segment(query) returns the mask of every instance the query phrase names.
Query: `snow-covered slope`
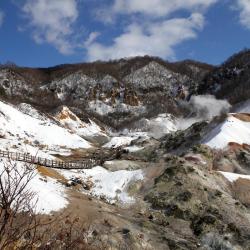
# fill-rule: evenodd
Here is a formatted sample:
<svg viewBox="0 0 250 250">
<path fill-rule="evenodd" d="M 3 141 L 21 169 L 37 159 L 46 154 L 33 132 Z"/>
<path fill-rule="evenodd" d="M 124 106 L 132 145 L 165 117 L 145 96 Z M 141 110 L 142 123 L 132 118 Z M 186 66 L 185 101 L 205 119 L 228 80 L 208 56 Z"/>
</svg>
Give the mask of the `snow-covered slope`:
<svg viewBox="0 0 250 250">
<path fill-rule="evenodd" d="M 182 82 L 188 82 L 188 77 L 184 75 L 184 76 L 177 74 L 156 62 L 151 62 L 145 66 L 126 76 L 124 80 L 132 84 L 137 88 L 145 89 L 157 87 L 161 87 L 165 89 L 166 90 L 173 90 L 172 88 L 178 84 L 175 84 L 181 81 Z"/>
<path fill-rule="evenodd" d="M 235 142 L 241 144 L 245 143 L 246 144 L 250 144 L 250 122 L 241 120 L 232 115 L 234 114 L 230 114 L 224 122 L 213 129 L 209 134 L 205 140 L 204 143 L 213 148 L 217 148 L 218 149 L 227 147 L 229 142 Z"/>
<path fill-rule="evenodd" d="M 74 133 L 84 138 L 89 137 L 94 137 L 98 136 L 107 137 L 106 133 L 94 122 L 91 120 L 88 121 L 91 123 L 86 123 L 80 120 L 70 109 L 65 106 L 63 106 L 61 111 L 59 112 L 55 115 L 55 119 L 66 128 L 67 128 Z"/>
<path fill-rule="evenodd" d="M 219 173 L 221 173 L 225 178 L 231 182 L 234 182 L 238 180 L 239 178 L 246 179 L 250 180 L 250 175 L 243 175 L 234 173 L 219 171 Z"/>
<path fill-rule="evenodd" d="M 97 84 L 97 80 L 93 78 L 81 73 L 82 72 L 76 72 L 60 79 L 57 79 L 48 84 L 45 85 L 40 88 L 43 89 L 53 90 L 57 97 L 58 98 L 63 101 L 64 100 L 70 95 L 74 95 L 72 96 L 75 97 L 82 98 L 85 93 L 89 93 L 89 88 L 94 86 Z"/>
<path fill-rule="evenodd" d="M 6 143 L 11 144 L 15 148 L 23 148 L 24 145 L 28 145 L 34 147 L 38 150 L 41 150 L 46 152 L 51 151 L 59 151 L 62 149 L 75 149 L 82 148 L 86 149 L 91 147 L 90 143 L 85 140 L 79 136 L 75 134 L 71 134 L 68 130 L 57 125 L 48 120 L 42 120 L 32 117 L 21 112 L 14 107 L 6 103 L 0 102 L 0 134 L 1 138 L 0 143 L 0 148 L 6 149 L 5 147 Z"/>
<path fill-rule="evenodd" d="M 50 118 L 45 114 L 37 110 L 32 106 L 30 104 L 24 103 L 22 103 L 17 106 L 17 108 L 18 110 L 23 113 L 39 120 L 47 122 L 52 122 L 54 121 L 50 119 L 52 118 Z"/>
</svg>

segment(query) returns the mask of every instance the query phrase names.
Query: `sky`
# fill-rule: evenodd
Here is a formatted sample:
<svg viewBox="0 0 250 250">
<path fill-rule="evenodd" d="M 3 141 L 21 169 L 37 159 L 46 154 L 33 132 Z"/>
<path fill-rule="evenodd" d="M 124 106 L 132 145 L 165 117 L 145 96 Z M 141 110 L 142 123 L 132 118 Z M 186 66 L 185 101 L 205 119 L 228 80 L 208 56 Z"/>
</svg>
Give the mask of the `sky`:
<svg viewBox="0 0 250 250">
<path fill-rule="evenodd" d="M 250 0 L 0 0 L 0 63 L 13 62 L 20 66 L 37 67 L 47 67 L 67 63 L 72 63 L 102 60 L 107 60 L 147 55 L 160 57 L 166 60 L 173 61 L 188 59 L 196 60 L 216 65 L 220 64 L 233 54 L 245 48 L 250 47 Z"/>
</svg>

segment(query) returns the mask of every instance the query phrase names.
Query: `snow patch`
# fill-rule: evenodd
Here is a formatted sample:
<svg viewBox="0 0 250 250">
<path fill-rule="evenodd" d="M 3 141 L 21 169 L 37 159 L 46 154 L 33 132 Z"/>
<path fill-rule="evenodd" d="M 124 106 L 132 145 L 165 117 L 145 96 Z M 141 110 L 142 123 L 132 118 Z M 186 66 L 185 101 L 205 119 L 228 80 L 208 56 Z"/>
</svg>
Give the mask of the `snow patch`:
<svg viewBox="0 0 250 250">
<path fill-rule="evenodd" d="M 62 209 L 66 207 L 68 203 L 65 192 L 66 192 L 65 188 L 60 184 L 58 183 L 53 179 L 49 177 L 46 178 L 46 182 L 42 180 L 40 176 L 36 175 L 31 181 L 29 185 L 28 186 L 31 190 L 37 194 L 38 200 L 36 204 L 36 213 L 46 214 L 50 214 L 53 211 L 57 211 Z"/>
<path fill-rule="evenodd" d="M 75 170 L 71 171 L 65 170 L 60 170 L 60 172 L 65 178 L 69 179 L 73 177 L 78 177 L 85 181 L 92 181 L 94 184 L 90 191 L 83 191 L 90 195 L 98 197 L 104 197 L 107 201 L 111 202 L 119 201 L 123 203 L 130 203 L 134 201 L 134 199 L 128 195 L 127 190 L 129 183 L 144 179 L 144 175 L 142 170 L 138 170 L 132 171 L 122 170 L 111 172 L 102 167 L 98 166 L 91 169 L 81 170 L 83 171 Z"/>
<path fill-rule="evenodd" d="M 114 137 L 110 140 L 111 141 L 107 143 L 102 147 L 107 148 L 117 148 L 121 146 L 129 145 L 135 138 L 131 137 L 122 136 L 118 137 Z"/>
<path fill-rule="evenodd" d="M 140 147 L 135 145 L 127 147 L 124 148 L 124 149 L 129 151 L 127 152 L 136 152 L 141 150 L 145 148 L 144 147 Z"/>
<path fill-rule="evenodd" d="M 240 120 L 236 118 L 231 115 L 229 115 L 227 119 L 224 122 L 213 129 L 204 141 L 204 143 L 213 148 L 221 149 L 227 147 L 229 142 L 234 142 L 240 144 L 250 144 L 250 122 L 245 122 Z"/>
<path fill-rule="evenodd" d="M 221 173 L 225 178 L 231 182 L 234 182 L 238 180 L 239 178 L 246 179 L 250 180 L 250 175 L 244 175 L 238 174 L 227 172 L 219 171 L 219 173 Z"/>
</svg>

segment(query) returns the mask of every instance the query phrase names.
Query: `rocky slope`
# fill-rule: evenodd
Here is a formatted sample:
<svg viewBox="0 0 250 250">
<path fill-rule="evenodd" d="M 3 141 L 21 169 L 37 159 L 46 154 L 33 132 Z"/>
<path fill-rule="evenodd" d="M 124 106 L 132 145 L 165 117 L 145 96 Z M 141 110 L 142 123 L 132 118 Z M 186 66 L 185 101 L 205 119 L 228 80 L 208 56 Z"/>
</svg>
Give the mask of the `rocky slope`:
<svg viewBox="0 0 250 250">
<path fill-rule="evenodd" d="M 210 93 L 214 94 L 218 98 L 226 98 L 232 104 L 234 104 L 245 101 L 250 97 L 249 87 L 250 63 L 250 50 L 244 50 L 236 54 L 231 57 L 224 63 L 220 66 L 216 68 L 206 75 L 200 85 L 199 90 L 200 93 Z"/>
<path fill-rule="evenodd" d="M 98 62 L 91 64 L 65 65 L 47 69 L 34 69 L 13 67 L 0 69 L 0 85 L 2 97 L 17 102 L 25 102 L 35 105 L 42 110 L 50 111 L 61 105 L 65 105 L 72 108 L 74 112 L 82 118 L 91 117 L 95 117 L 104 122 L 114 127 L 118 127 L 130 121 L 136 120 L 142 117 L 151 117 L 161 113 L 181 114 L 181 111 L 176 103 L 176 100 L 184 100 L 189 98 L 191 94 L 196 93 L 198 86 L 198 81 L 214 68 L 212 66 L 191 61 L 186 61 L 178 63 L 173 63 L 165 62 L 159 58 L 143 57 L 139 57 L 131 59 L 107 62 Z"/>
</svg>

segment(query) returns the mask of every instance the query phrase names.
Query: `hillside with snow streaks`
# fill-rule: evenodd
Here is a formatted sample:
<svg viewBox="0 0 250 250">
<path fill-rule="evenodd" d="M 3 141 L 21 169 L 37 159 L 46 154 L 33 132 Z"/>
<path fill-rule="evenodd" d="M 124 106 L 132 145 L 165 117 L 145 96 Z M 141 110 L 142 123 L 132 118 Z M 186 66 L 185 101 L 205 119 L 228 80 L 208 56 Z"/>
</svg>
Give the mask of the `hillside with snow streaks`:
<svg viewBox="0 0 250 250">
<path fill-rule="evenodd" d="M 57 112 L 56 116 L 55 114 L 55 119 L 64 127 L 68 129 L 72 132 L 82 137 L 93 137 L 97 136 L 108 137 L 104 130 L 94 122 L 90 119 L 88 124 L 80 120 L 68 107 L 64 106 L 63 106 L 61 111 Z"/>
<path fill-rule="evenodd" d="M 41 150 L 44 151 L 59 151 L 62 149 L 74 149 L 81 148 L 85 149 L 91 147 L 91 144 L 82 138 L 75 134 L 70 133 L 67 129 L 58 126 L 47 120 L 41 120 L 34 118 L 19 111 L 19 110 L 12 106 L 3 102 L 0 102 L 0 127 L 1 141 L 10 141 L 15 144 L 15 147 L 18 147 L 22 145 L 28 145 L 37 148 L 37 151 Z"/>
<path fill-rule="evenodd" d="M 156 62 L 150 62 L 149 64 L 141 68 L 130 74 L 125 77 L 125 81 L 126 81 L 132 84 L 137 88 L 145 89 L 149 88 L 160 87 L 164 88 L 165 90 L 169 90 L 175 86 L 180 79 L 181 77 L 181 81 L 185 82 L 185 83 L 189 81 L 190 79 L 186 76 L 182 76 L 170 70 Z"/>
<path fill-rule="evenodd" d="M 210 132 L 209 133 L 207 137 L 204 141 L 204 143 L 213 148 L 221 149 L 227 147 L 229 142 L 233 142 L 241 144 L 245 143 L 246 144 L 250 144 L 250 122 L 238 119 L 232 115 L 229 115 L 225 121 L 216 127 Z"/>
</svg>

